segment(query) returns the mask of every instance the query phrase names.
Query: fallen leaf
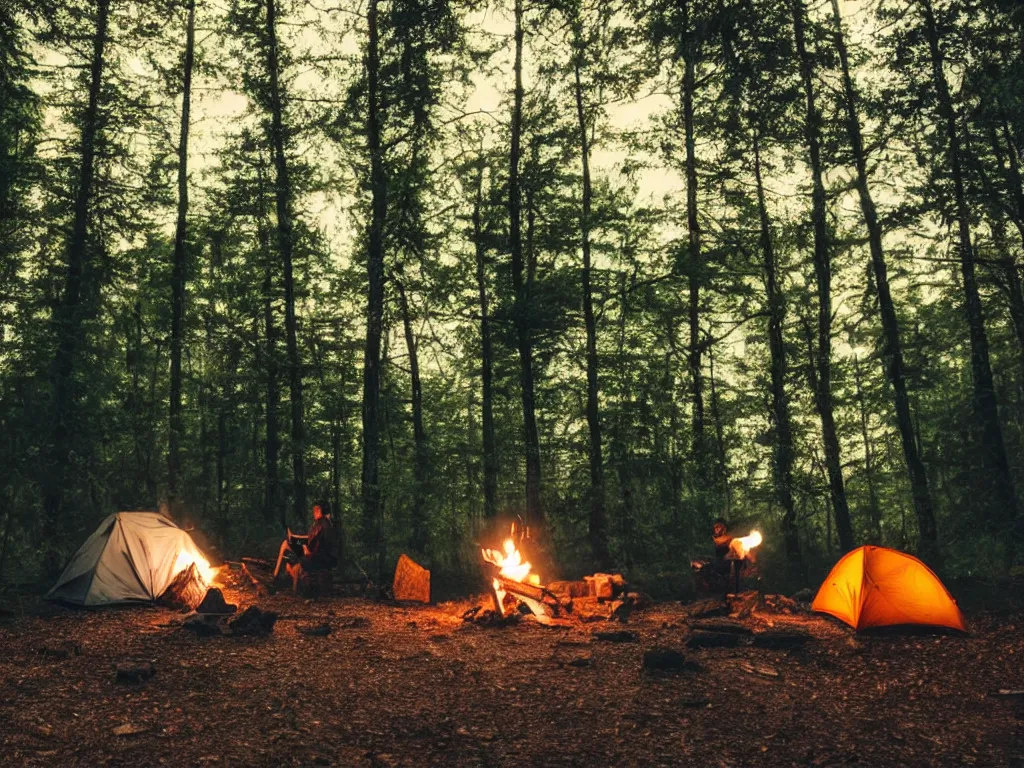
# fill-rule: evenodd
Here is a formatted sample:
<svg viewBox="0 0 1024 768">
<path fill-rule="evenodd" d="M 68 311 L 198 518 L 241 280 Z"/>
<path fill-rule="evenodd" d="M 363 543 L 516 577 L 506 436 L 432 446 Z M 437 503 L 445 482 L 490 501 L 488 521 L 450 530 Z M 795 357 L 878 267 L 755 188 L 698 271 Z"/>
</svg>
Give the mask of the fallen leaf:
<svg viewBox="0 0 1024 768">
<path fill-rule="evenodd" d="M 145 732 L 149 729 L 145 726 L 141 726 L 129 723 L 126 723 L 114 728 L 113 731 L 114 735 L 119 736 L 127 736 L 134 735 Z"/>
</svg>

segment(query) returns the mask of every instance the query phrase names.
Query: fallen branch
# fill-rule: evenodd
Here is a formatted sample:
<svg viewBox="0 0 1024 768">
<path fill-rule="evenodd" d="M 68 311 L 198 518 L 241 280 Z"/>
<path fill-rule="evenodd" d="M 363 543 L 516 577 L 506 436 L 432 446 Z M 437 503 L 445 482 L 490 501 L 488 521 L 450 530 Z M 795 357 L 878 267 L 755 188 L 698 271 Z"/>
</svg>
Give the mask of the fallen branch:
<svg viewBox="0 0 1024 768">
<path fill-rule="evenodd" d="M 247 558 L 243 558 L 242 563 L 242 570 L 251 581 L 255 587 L 259 596 L 264 597 L 270 594 L 268 586 L 255 576 L 249 568 L 247 562 L 246 563 Z"/>
</svg>

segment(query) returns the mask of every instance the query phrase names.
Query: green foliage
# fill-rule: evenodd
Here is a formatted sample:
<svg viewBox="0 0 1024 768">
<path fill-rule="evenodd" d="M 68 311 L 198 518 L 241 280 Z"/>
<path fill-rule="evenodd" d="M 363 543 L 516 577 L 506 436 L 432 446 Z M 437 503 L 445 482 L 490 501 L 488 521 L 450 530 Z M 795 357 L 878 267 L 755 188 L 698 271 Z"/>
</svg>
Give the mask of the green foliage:
<svg viewBox="0 0 1024 768">
<path fill-rule="evenodd" d="M 578 66 L 593 170 L 590 235 L 606 512 L 611 558 L 631 575 L 680 585 L 688 557 L 708 552 L 708 522 L 719 514 L 764 530 L 768 578 L 780 577 L 784 550 L 772 368 L 783 355 L 783 395 L 790 414 L 794 523 L 811 574 L 839 556 L 819 424 L 809 380 L 816 301 L 802 90 L 789 2 L 679 0 L 638 4 L 551 0 L 527 7 L 522 157 L 523 237 L 546 516 L 553 564 L 567 576 L 594 570 L 587 527 L 591 495 L 581 246 L 582 175 L 575 77 Z M 102 516 L 116 509 L 156 507 L 166 496 L 173 228 L 185 4 L 113 0 L 96 123 L 96 149 L 77 322 L 61 520 L 52 527 L 38 513 L 48 489 L 56 413 L 55 370 L 85 126 L 98 4 L 87 0 L 51 0 L 36 14 L 23 3 L 0 8 L 0 481 L 0 578 L 35 578 L 48 546 L 66 556 Z M 525 450 L 508 220 L 511 11 L 443 0 L 380 0 L 379 117 L 387 211 L 383 234 L 385 296 L 380 393 L 381 484 L 387 560 L 409 550 L 445 578 L 475 579 L 479 546 L 501 535 L 484 513 L 481 308 L 476 256 L 480 246 L 490 328 L 498 512 L 502 521 L 524 512 Z M 265 554 L 295 498 L 289 420 L 284 291 L 278 240 L 265 0 L 235 0 L 226 8 L 199 1 L 183 359 L 184 430 L 180 517 L 204 530 L 224 553 Z M 915 437 L 928 477 L 945 568 L 956 573 L 993 573 L 1012 557 L 1021 522 L 1001 516 L 985 483 L 956 238 L 956 199 L 921 4 L 884 0 L 858 16 L 848 39 L 903 348 Z M 362 10 L 277 0 L 281 103 L 292 198 L 297 338 L 304 395 L 307 498 L 329 500 L 345 532 L 347 566 L 371 571 L 375 542 L 362 531 L 361 435 L 371 181 L 367 123 L 366 19 Z M 1018 491 L 1024 481 L 1024 306 L 1020 270 L 1023 246 L 1024 22 L 1014 2 L 938 0 L 932 3 L 963 148 L 964 176 L 1001 426 Z M 819 103 L 832 263 L 832 396 L 855 540 L 916 550 L 919 533 L 886 366 L 886 344 L 850 147 L 831 7 L 809 7 L 807 33 Z M 683 90 L 691 72 L 699 256 L 691 250 Z M 769 298 L 754 166 L 757 140 L 778 284 Z M 691 321 L 699 338 L 705 434 L 695 441 Z M 768 321 L 776 310 L 783 348 L 772 350 Z M 694 322 L 688 301 L 692 282 L 700 287 Z"/>
</svg>

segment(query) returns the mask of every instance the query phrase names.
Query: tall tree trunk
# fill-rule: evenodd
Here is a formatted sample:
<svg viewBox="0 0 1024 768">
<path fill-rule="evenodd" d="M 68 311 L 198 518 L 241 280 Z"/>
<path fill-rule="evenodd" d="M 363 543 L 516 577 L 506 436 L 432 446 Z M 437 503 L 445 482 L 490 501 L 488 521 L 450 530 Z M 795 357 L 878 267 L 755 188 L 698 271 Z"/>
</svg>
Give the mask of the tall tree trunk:
<svg viewBox="0 0 1024 768">
<path fill-rule="evenodd" d="M 863 391 L 861 370 L 859 358 L 854 356 L 854 371 L 857 401 L 859 409 L 861 433 L 863 442 L 865 459 L 865 477 L 868 491 L 869 503 L 869 511 L 872 535 L 872 543 L 880 545 L 882 541 L 881 518 L 881 512 L 877 496 L 874 467 L 874 451 L 870 440 L 868 426 L 868 414 Z"/>
<path fill-rule="evenodd" d="M 284 126 L 282 89 L 279 83 L 279 62 L 276 29 L 276 0 L 267 0 L 268 69 L 271 91 L 271 134 L 276 174 L 275 189 L 278 237 L 282 263 L 282 272 L 284 287 L 286 347 L 288 360 L 293 478 L 293 509 L 296 520 L 303 519 L 306 514 L 306 484 L 304 459 L 305 437 L 301 359 L 298 348 L 293 267 L 293 226 L 291 212 L 292 192 L 284 143 L 286 131 Z"/>
<path fill-rule="evenodd" d="M 629 408 L 620 403 L 615 421 L 617 425 L 616 434 L 610 445 L 612 463 L 615 467 L 622 496 L 622 511 L 617 520 L 617 529 L 625 543 L 623 550 L 624 563 L 627 568 L 632 565 L 636 541 L 635 508 L 633 493 L 632 460 L 633 456 L 632 445 L 627 440 L 626 434 L 629 423 Z M 627 318 L 630 308 L 629 299 L 631 290 L 627 285 L 627 275 L 621 272 L 619 329 L 617 351 L 620 385 L 625 393 L 635 393 L 633 382 L 633 368 L 627 358 L 626 334 Z"/>
<path fill-rule="evenodd" d="M 522 72 L 523 32 L 523 0 L 515 0 L 515 12 L 514 106 L 511 124 L 509 191 L 510 242 L 513 284 L 515 296 L 515 316 L 520 364 L 520 379 L 523 414 L 526 469 L 526 518 L 529 525 L 543 528 L 544 518 L 540 495 L 541 475 L 539 436 L 536 417 L 532 354 L 532 333 L 528 292 L 524 280 L 524 269 L 522 227 L 522 195 L 520 173 L 523 96 Z"/>
<path fill-rule="evenodd" d="M 1001 256 L 1000 265 L 1003 277 L 1003 282 L 1002 286 L 1007 298 L 1008 309 L 1018 345 L 1018 361 L 1024 385 L 1024 288 L 1020 277 L 1019 266 L 1006 240 L 1005 226 L 1001 220 L 992 224 L 994 242 Z"/>
<path fill-rule="evenodd" d="M 82 118 L 81 159 L 75 193 L 73 223 L 68 248 L 68 258 L 63 295 L 55 312 L 57 347 L 54 362 L 54 425 L 51 450 L 52 454 L 43 500 L 44 530 L 52 531 L 59 530 L 63 503 L 63 491 L 71 456 L 68 442 L 73 430 L 75 394 L 73 378 L 77 348 L 80 337 L 82 278 L 88 262 L 87 232 L 94 174 L 95 145 L 99 119 L 99 100 L 102 82 L 110 0 L 96 0 L 96 25 L 90 69 L 88 102 Z M 46 571 L 55 571 L 60 567 L 59 556 L 52 548 L 53 536 L 49 536 L 45 545 L 51 549 L 43 554 Z"/>
<path fill-rule="evenodd" d="M 998 250 L 1003 257 L 1001 264 L 1011 319 L 1018 340 L 1021 365 L 1024 372 L 1024 297 L 1017 260 L 1008 246 L 1000 208 L 1007 209 L 1024 245 L 1024 193 L 1018 155 L 1010 135 L 1008 125 L 1004 116 L 1001 128 L 1006 145 L 1005 152 L 995 131 L 990 133 L 990 142 L 998 164 L 1004 176 L 1013 204 L 1004 206 L 994 204 L 992 214 L 993 239 Z"/>
<path fill-rule="evenodd" d="M 586 414 L 589 432 L 590 498 L 589 534 L 592 556 L 596 564 L 603 569 L 610 567 L 605 498 L 602 444 L 598 394 L 599 389 L 596 320 L 594 311 L 591 281 L 591 249 L 590 236 L 593 195 L 590 172 L 590 151 L 581 77 L 580 60 L 582 43 L 577 39 L 574 66 L 574 79 L 582 170 L 582 205 L 580 219 L 580 231 L 583 262 L 582 279 L 584 316 L 586 335 L 586 363 L 587 393 Z"/>
<path fill-rule="evenodd" d="M 345 548 L 346 544 L 345 529 L 341 521 L 341 451 L 342 431 L 340 419 L 336 416 L 332 419 L 331 436 L 331 508 L 338 535 L 336 558 L 341 563 L 345 562 Z"/>
<path fill-rule="evenodd" d="M 219 396 L 217 426 L 216 482 L 217 514 L 217 524 L 222 524 L 225 518 L 225 504 L 224 500 L 226 483 L 227 427 L 227 411 L 226 406 L 227 396 L 226 385 L 222 385 Z"/>
<path fill-rule="evenodd" d="M 688 363 L 691 384 L 693 453 L 698 462 L 703 466 L 705 449 L 704 442 L 704 402 L 700 334 L 700 290 L 703 273 L 702 249 L 702 232 L 699 219 L 697 194 L 698 186 L 694 129 L 694 110 L 693 101 L 696 88 L 696 36 L 690 28 L 689 20 L 690 0 L 681 0 L 682 22 L 684 27 L 685 47 L 684 74 L 682 84 L 682 113 L 684 125 L 686 158 L 685 162 L 688 240 L 688 304 L 689 338 Z"/>
<path fill-rule="evenodd" d="M 992 490 L 993 498 L 987 501 L 994 518 L 1014 520 L 1017 515 L 1017 503 L 998 414 L 998 404 L 989 357 L 988 343 L 981 300 L 975 272 L 975 258 L 971 230 L 971 215 L 966 196 L 962 163 L 961 139 L 957 128 L 955 111 L 944 70 L 944 60 L 931 0 L 919 0 L 930 53 L 939 112 L 945 134 L 948 167 L 952 177 L 956 214 L 961 274 L 970 339 L 975 411 L 980 424 L 980 446 L 988 476 L 987 486 Z M 932 529 L 921 533 L 929 543 L 935 540 L 934 520 L 931 520 Z"/>
<path fill-rule="evenodd" d="M 379 475 L 381 345 L 383 313 L 384 267 L 383 238 L 387 204 L 387 188 L 381 144 L 379 74 L 378 0 L 369 0 L 367 16 L 368 40 L 366 64 L 368 88 L 367 137 L 370 163 L 372 207 L 367 256 L 368 282 L 367 327 L 364 357 L 364 386 L 362 416 L 363 438 L 362 483 L 364 525 L 372 552 L 376 555 L 377 577 L 383 579 L 386 556 Z"/>
<path fill-rule="evenodd" d="M 835 25 L 835 44 L 841 62 L 846 123 L 857 172 L 856 184 L 868 234 L 871 258 L 884 338 L 882 353 L 885 369 L 893 394 L 893 399 L 904 457 L 907 467 L 915 513 L 925 550 L 935 549 L 936 537 L 935 515 L 926 471 L 915 441 L 905 375 L 905 368 L 898 320 L 891 294 L 883 248 L 882 229 L 871 193 L 867 175 L 867 162 L 858 109 L 858 98 L 851 75 L 838 1 L 831 0 Z"/>
<path fill-rule="evenodd" d="M 263 285 L 264 299 L 265 349 L 265 393 L 266 403 L 265 428 L 265 518 L 269 520 L 276 514 L 283 530 L 288 528 L 286 509 L 280 502 L 279 477 L 279 459 L 280 443 L 278 423 L 278 411 L 280 398 L 278 384 L 277 349 L 277 328 L 274 320 L 273 293 L 274 288 L 270 266 L 265 268 Z"/>
<path fill-rule="evenodd" d="M 188 14 L 184 60 L 182 107 L 178 152 L 178 205 L 172 271 L 172 314 L 170 348 L 169 426 L 168 439 L 168 500 L 171 511 L 176 512 L 180 466 L 180 447 L 183 434 L 182 413 L 182 382 L 181 363 L 186 282 L 186 251 L 188 200 L 188 146 L 190 119 L 191 85 L 194 59 L 195 15 L 195 0 L 188 0 Z"/>
<path fill-rule="evenodd" d="M 785 307 L 777 277 L 777 266 L 770 220 L 767 208 L 762 177 L 760 139 L 756 129 L 753 136 L 754 168 L 760 224 L 760 241 L 764 263 L 766 295 L 768 306 L 768 331 L 771 362 L 770 370 L 772 403 L 772 415 L 774 423 L 774 482 L 777 498 L 783 510 L 783 533 L 787 557 L 794 567 L 803 568 L 792 489 L 792 471 L 794 456 L 789 406 L 785 388 L 786 364 L 783 331 Z"/>
<path fill-rule="evenodd" d="M 719 400 L 714 369 L 714 344 L 708 346 L 710 398 L 710 404 L 716 439 L 718 458 L 718 464 L 719 478 L 726 501 L 726 511 L 731 513 L 731 504 L 732 500 L 728 469 L 728 458 L 724 438 L 724 431 L 721 417 Z"/>
<path fill-rule="evenodd" d="M 269 223 L 265 204 L 266 196 L 262 157 L 257 166 L 258 186 L 257 234 L 264 264 L 264 275 L 262 284 L 264 332 L 264 364 L 266 409 L 265 418 L 265 475 L 264 518 L 269 521 L 276 515 L 283 530 L 288 529 L 287 512 L 280 499 L 279 462 L 280 443 L 278 421 L 278 411 L 280 402 L 277 343 L 279 334 L 275 320 L 274 298 L 276 294 L 270 240 Z"/>
<path fill-rule="evenodd" d="M 425 551 L 429 539 L 426 515 L 426 498 L 429 468 L 427 439 L 423 419 L 422 395 L 417 348 L 407 297 L 403 283 L 396 275 L 391 275 L 398 292 L 404 332 L 409 358 L 414 438 L 414 467 L 415 481 L 411 543 L 414 550 L 420 553 Z"/>
<path fill-rule="evenodd" d="M 132 351 L 130 367 L 131 377 L 131 389 L 130 402 L 135 468 L 135 483 L 132 490 L 134 495 L 140 494 L 140 489 L 145 481 L 144 438 L 142 426 L 142 393 L 140 381 L 140 368 L 142 360 L 143 328 L 141 306 L 141 302 L 137 298 L 132 304 L 132 317 L 134 328 L 134 333 L 131 338 Z"/>
<path fill-rule="evenodd" d="M 826 202 L 821 155 L 821 116 L 816 104 L 813 64 L 806 46 L 805 31 L 806 18 L 804 0 L 792 0 L 792 12 L 796 46 L 806 100 L 805 133 L 812 176 L 812 214 L 814 238 L 813 260 L 816 278 L 818 303 L 817 351 L 812 356 L 812 367 L 815 401 L 821 422 L 825 464 L 840 547 L 844 553 L 854 548 L 854 542 L 849 510 L 842 471 L 841 455 L 835 422 L 831 382 L 831 249 L 826 218 Z"/>
<path fill-rule="evenodd" d="M 486 248 L 483 235 L 482 220 L 484 162 L 481 158 L 477 167 L 476 188 L 472 218 L 477 280 L 480 308 L 482 411 L 482 423 L 484 507 L 486 519 L 493 519 L 497 513 L 497 474 L 498 470 L 493 409 L 493 360 L 488 297 L 485 268 L 485 258 Z"/>
<path fill-rule="evenodd" d="M 1011 135 L 1009 126 L 1004 116 L 1001 127 L 1002 136 L 1006 146 L 1004 151 L 997 134 L 993 131 L 990 137 L 990 142 L 1006 181 L 1013 204 L 1013 220 L 1023 243 L 1024 241 L 1024 186 L 1022 182 L 1019 157 Z M 1004 166 L 1004 156 L 1007 162 Z"/>
</svg>

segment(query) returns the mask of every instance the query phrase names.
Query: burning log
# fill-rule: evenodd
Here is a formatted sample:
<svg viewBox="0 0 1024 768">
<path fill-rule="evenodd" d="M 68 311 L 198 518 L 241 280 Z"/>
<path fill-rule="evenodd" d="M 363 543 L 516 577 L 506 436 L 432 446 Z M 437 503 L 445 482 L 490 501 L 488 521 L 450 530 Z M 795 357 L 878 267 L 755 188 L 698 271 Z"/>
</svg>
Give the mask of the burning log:
<svg viewBox="0 0 1024 768">
<path fill-rule="evenodd" d="M 484 609 L 480 606 L 475 606 L 465 611 L 462 618 L 464 622 L 486 627 L 503 627 L 518 623 L 520 616 L 518 612 L 505 615 L 496 610 Z"/>
<path fill-rule="evenodd" d="M 617 619 L 624 622 L 633 609 L 643 602 L 641 595 L 628 592 L 628 586 L 621 574 L 596 573 L 578 581 L 557 581 L 548 586 L 542 585 L 539 578 L 518 548 L 515 538 L 517 529 L 513 525 L 512 536 L 504 541 L 501 550 L 483 548 L 481 552 L 484 561 L 495 566 L 497 571 L 492 580 L 493 593 L 496 610 L 503 616 L 514 614 L 518 606 L 525 605 L 540 623 L 550 626 L 563 624 L 562 614 L 568 614 L 581 621 L 608 620 Z"/>
<path fill-rule="evenodd" d="M 187 608 L 193 611 L 202 602 L 207 590 L 207 586 L 197 566 L 194 562 L 179 572 L 160 598 L 160 602 L 173 608 Z"/>
<path fill-rule="evenodd" d="M 496 608 L 503 616 L 513 613 L 516 600 L 525 604 L 541 623 L 549 623 L 550 619 L 559 615 L 560 599 L 542 586 L 524 583 L 499 575 L 494 578 L 493 584 Z"/>
</svg>

